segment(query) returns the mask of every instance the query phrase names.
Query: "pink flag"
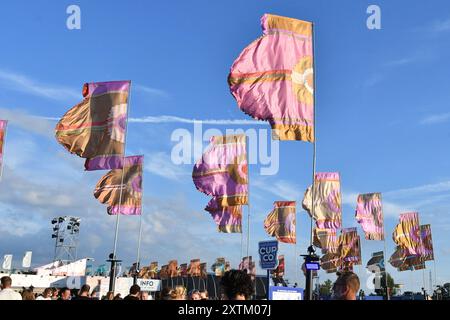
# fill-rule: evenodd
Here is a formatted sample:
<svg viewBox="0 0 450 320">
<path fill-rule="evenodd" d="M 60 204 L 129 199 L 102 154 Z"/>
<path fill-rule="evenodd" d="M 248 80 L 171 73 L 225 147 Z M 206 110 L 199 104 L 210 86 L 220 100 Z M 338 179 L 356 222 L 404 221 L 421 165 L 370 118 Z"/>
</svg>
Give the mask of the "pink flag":
<svg viewBox="0 0 450 320">
<path fill-rule="evenodd" d="M 312 23 L 295 19 L 269 14 L 265 14 L 261 19 L 263 35 L 246 47 L 232 65 L 228 80 L 231 92 L 243 112 L 258 120 L 268 121 L 273 129 L 272 135 L 273 139 L 284 140 L 300 140 L 314 142 L 314 122 L 313 113 L 314 97 L 312 27 Z"/>
<path fill-rule="evenodd" d="M 381 193 L 372 193 L 370 194 L 363 194 L 359 195 L 357 200 L 356 217 L 357 222 L 360 224 L 365 233 L 365 238 L 368 240 L 384 240 L 383 216 L 381 198 Z"/>
</svg>

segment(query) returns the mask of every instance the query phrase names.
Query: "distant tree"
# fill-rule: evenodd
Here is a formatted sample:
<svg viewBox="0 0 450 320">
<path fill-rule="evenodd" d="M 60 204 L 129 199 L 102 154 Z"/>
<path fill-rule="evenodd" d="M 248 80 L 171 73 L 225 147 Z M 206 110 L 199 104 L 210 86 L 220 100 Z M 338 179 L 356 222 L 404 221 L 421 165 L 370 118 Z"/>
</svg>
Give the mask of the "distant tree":
<svg viewBox="0 0 450 320">
<path fill-rule="evenodd" d="M 323 296 L 330 296 L 332 292 L 332 290 L 333 282 L 329 279 L 324 282 L 324 283 L 320 285 L 319 290 L 320 295 Z"/>
<path fill-rule="evenodd" d="M 381 288 L 377 289 L 375 289 L 376 294 L 386 296 L 386 274 L 387 276 L 387 287 L 389 288 L 390 296 L 395 295 L 397 292 L 397 288 L 394 280 L 390 274 L 386 272 L 383 272 L 381 276 L 380 282 Z M 375 278 L 373 281 L 375 282 Z"/>
</svg>

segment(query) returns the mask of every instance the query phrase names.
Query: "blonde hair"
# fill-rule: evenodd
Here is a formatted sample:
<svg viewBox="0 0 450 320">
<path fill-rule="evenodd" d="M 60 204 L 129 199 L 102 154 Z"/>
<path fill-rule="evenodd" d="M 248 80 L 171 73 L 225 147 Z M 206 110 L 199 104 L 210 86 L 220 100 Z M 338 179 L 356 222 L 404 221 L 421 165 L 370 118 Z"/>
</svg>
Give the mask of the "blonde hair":
<svg viewBox="0 0 450 320">
<path fill-rule="evenodd" d="M 186 288 L 183 286 L 176 286 L 175 288 L 170 291 L 169 295 L 171 300 L 185 300 L 186 298 Z"/>
</svg>

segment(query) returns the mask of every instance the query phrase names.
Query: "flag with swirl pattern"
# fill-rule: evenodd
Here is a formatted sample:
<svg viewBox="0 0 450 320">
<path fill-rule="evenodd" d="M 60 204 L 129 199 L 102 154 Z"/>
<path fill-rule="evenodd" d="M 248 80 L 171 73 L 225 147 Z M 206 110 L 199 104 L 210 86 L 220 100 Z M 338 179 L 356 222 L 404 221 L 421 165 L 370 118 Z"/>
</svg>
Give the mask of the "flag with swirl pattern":
<svg viewBox="0 0 450 320">
<path fill-rule="evenodd" d="M 357 201 L 356 214 L 355 214 L 357 222 L 360 224 L 365 233 L 365 238 L 368 240 L 384 240 L 383 214 L 382 210 L 381 193 L 371 193 L 369 194 L 362 194 L 358 195 Z"/>
<path fill-rule="evenodd" d="M 401 214 L 400 215 L 400 222 L 395 228 L 393 234 L 393 239 L 396 244 L 401 247 L 405 249 L 408 255 L 421 255 L 423 248 L 419 222 L 419 217 L 417 212 L 410 212 Z"/>
<path fill-rule="evenodd" d="M 281 242 L 295 244 L 296 242 L 296 201 L 274 201 L 274 208 L 269 214 L 266 218 L 264 222 L 264 227 L 266 231 L 270 236 L 275 237 Z"/>
<path fill-rule="evenodd" d="M 212 197 L 205 210 L 209 212 L 218 226 L 219 232 L 241 232 L 242 208 L 239 206 L 248 204 L 247 150 L 246 152 L 246 135 L 236 135 L 213 136 L 209 146 L 200 159 L 194 166 L 192 175 L 194 184 L 198 190 Z"/>
<path fill-rule="evenodd" d="M 272 138 L 279 140 L 298 140 L 314 142 L 314 91 L 312 23 L 286 17 L 269 14 L 264 14 L 261 20 L 263 36 L 254 41 L 243 50 L 233 64 L 228 77 L 228 83 L 232 94 L 236 100 L 239 107 L 243 112 L 258 120 L 268 121 L 272 128 Z"/>
<path fill-rule="evenodd" d="M 421 236 L 422 240 L 423 250 L 422 254 L 424 261 L 429 261 L 434 260 L 434 253 L 433 246 L 431 228 L 431 224 L 426 224 L 428 225 L 422 225 L 420 226 Z"/>
<path fill-rule="evenodd" d="M 123 169 L 113 169 L 103 176 L 97 184 L 93 194 L 101 203 L 108 204 L 107 212 L 111 215 L 115 215 L 119 213 L 123 215 L 140 215 L 142 210 L 142 178 L 143 156 L 130 156 L 124 158 L 123 165 Z M 123 176 L 123 185 L 122 182 L 122 174 Z"/>
<path fill-rule="evenodd" d="M 340 254 L 343 269 L 350 268 L 354 265 L 362 265 L 360 239 L 356 228 L 346 228 L 342 229 L 342 233 L 339 237 L 339 247 L 338 251 Z"/>
<path fill-rule="evenodd" d="M 128 100 L 131 81 L 113 81 L 109 82 L 97 82 L 84 84 L 82 92 L 84 99 L 68 111 L 61 119 L 56 126 L 55 131 L 55 135 L 58 142 L 65 147 L 68 151 L 86 159 L 85 166 L 85 170 L 100 170 L 121 168 L 123 159 L 126 129 Z"/>
<path fill-rule="evenodd" d="M 314 214 L 313 218 L 316 222 L 317 227 L 321 229 L 337 229 L 341 228 L 342 220 L 341 207 L 340 176 L 338 172 L 323 172 L 319 173 L 316 173 L 314 186 Z M 309 186 L 306 190 L 302 204 L 303 208 L 312 216 L 312 186 Z"/>
</svg>

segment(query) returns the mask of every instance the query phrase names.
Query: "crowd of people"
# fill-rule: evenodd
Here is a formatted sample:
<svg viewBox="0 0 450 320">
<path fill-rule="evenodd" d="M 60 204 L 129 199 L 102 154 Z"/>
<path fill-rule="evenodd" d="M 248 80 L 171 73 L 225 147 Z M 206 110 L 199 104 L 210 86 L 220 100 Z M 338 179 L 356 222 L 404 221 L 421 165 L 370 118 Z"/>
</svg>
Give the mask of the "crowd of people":
<svg viewBox="0 0 450 320">
<path fill-rule="evenodd" d="M 154 299 L 147 291 L 142 291 L 138 284 L 132 285 L 127 296 L 123 297 L 119 294 L 108 292 L 104 297 L 98 297 L 98 292 L 92 291 L 89 285 L 85 284 L 78 290 L 72 290 L 66 287 L 62 288 L 47 288 L 40 294 L 34 293 L 34 288 L 25 288 L 19 293 L 12 289 L 12 279 L 8 276 L 3 276 L 1 280 L 0 300 L 154 300 L 208 300 L 209 296 L 207 290 L 193 290 L 188 292 L 184 286 L 166 287 L 156 293 Z M 232 270 L 225 273 L 221 279 L 220 283 L 221 287 L 221 300 L 251 300 L 254 290 L 254 283 L 246 271 L 236 270 Z M 356 300 L 356 295 L 360 288 L 360 282 L 358 276 L 352 272 L 344 272 L 339 274 L 337 279 L 333 286 L 333 292 L 335 300 Z"/>
</svg>

